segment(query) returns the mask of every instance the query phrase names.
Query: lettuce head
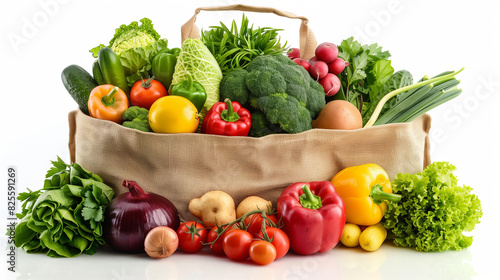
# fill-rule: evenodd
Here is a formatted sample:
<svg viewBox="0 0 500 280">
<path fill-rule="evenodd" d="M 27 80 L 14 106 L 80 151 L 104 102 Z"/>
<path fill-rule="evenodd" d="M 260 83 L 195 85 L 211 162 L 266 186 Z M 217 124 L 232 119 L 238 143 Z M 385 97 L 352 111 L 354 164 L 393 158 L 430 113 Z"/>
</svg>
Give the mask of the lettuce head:
<svg viewBox="0 0 500 280">
<path fill-rule="evenodd" d="M 147 18 L 140 19 L 140 25 L 136 20 L 128 25 L 123 24 L 115 30 L 115 34 L 107 46 L 102 44 L 89 50 L 93 56 L 97 58 L 99 50 L 104 47 L 109 47 L 119 56 L 125 71 L 125 73 L 130 87 L 138 80 L 148 77 L 152 59 L 159 51 L 167 47 L 168 43 L 168 39 L 162 39 L 158 32 L 154 28 L 151 20 Z"/>
</svg>

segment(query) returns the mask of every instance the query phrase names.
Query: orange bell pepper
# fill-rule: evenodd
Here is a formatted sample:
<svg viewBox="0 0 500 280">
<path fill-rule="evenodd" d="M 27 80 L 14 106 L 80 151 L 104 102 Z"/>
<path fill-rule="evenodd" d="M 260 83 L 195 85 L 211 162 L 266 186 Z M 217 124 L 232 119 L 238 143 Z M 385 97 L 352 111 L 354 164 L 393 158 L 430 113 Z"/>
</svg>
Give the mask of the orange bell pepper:
<svg viewBox="0 0 500 280">
<path fill-rule="evenodd" d="M 381 221 L 387 208 L 385 200 L 394 201 L 399 201 L 402 197 L 396 194 L 392 194 L 392 186 L 387 173 L 378 164 L 367 164 L 363 165 L 345 168 L 335 175 L 331 181 L 340 196 L 344 202 L 346 210 L 346 222 L 366 226 L 374 225 Z"/>
<path fill-rule="evenodd" d="M 124 91 L 117 87 L 113 85 L 108 84 L 104 84 L 96 87 L 91 91 L 88 102 L 89 115 L 95 118 L 112 121 L 120 124 L 123 120 L 122 116 L 125 111 L 129 106 L 128 98 Z"/>
</svg>

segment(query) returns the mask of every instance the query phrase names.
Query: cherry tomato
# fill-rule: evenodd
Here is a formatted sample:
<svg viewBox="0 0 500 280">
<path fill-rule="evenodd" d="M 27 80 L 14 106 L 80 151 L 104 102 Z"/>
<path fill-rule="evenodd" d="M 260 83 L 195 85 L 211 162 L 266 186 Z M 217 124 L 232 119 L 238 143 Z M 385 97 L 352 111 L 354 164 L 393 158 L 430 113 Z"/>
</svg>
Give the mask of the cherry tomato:
<svg viewBox="0 0 500 280">
<path fill-rule="evenodd" d="M 161 97 L 168 95 L 166 88 L 158 81 L 151 78 L 147 80 L 140 80 L 136 82 L 132 87 L 130 93 L 130 98 L 132 105 L 141 107 L 145 108 L 149 110 L 151 106 L 155 101 Z"/>
<path fill-rule="evenodd" d="M 179 246 L 184 252 L 191 253 L 199 252 L 203 247 L 207 240 L 207 231 L 202 224 L 194 221 L 187 221 L 181 223 L 179 227 L 176 231 L 179 239 Z"/>
<path fill-rule="evenodd" d="M 226 235 L 227 231 L 220 236 L 219 237 L 216 242 L 207 246 L 215 253 L 220 255 L 224 255 L 224 252 L 222 247 L 222 243 L 225 235 Z M 222 232 L 227 226 L 222 227 L 218 226 L 214 226 L 208 233 L 207 238 L 207 243 L 211 243 L 212 242 L 217 238 L 218 234 Z"/>
<path fill-rule="evenodd" d="M 267 229 L 266 227 L 266 232 L 269 238 L 277 251 L 276 260 L 279 259 L 285 255 L 286 255 L 290 248 L 290 242 L 289 238 L 286 233 L 282 230 L 278 228 L 272 227 L 268 227 Z M 260 232 L 259 237 L 259 238 L 263 238 L 262 232 L 261 234 Z"/>
<path fill-rule="evenodd" d="M 241 261 L 247 259 L 249 256 L 249 248 L 253 241 L 253 236 L 248 232 L 244 230 L 240 229 L 232 229 L 226 233 L 222 243 L 223 250 L 226 255 L 232 260 Z"/>
<path fill-rule="evenodd" d="M 250 246 L 249 251 L 249 255 L 252 260 L 253 261 L 258 264 L 262 265 L 266 265 L 271 263 L 275 260 L 277 255 L 277 251 L 273 245 L 270 242 L 262 240 L 258 240 L 253 242 Z"/>
<path fill-rule="evenodd" d="M 247 231 L 249 232 L 255 237 L 259 236 L 260 233 L 261 235 L 262 229 L 262 223 L 263 219 L 261 214 L 260 213 L 256 213 L 251 215 L 246 218 L 245 217 L 244 224 L 248 226 Z M 273 225 L 268 221 L 266 219 L 266 228 L 271 226 L 275 226 L 278 222 L 276 215 L 270 214 L 265 215 L 275 224 Z"/>
</svg>

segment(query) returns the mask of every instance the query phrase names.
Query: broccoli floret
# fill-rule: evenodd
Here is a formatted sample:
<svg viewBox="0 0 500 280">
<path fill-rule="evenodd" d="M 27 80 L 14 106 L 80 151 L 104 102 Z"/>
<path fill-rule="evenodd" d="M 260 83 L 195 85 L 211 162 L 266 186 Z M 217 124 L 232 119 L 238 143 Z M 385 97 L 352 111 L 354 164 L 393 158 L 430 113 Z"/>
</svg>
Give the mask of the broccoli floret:
<svg viewBox="0 0 500 280">
<path fill-rule="evenodd" d="M 241 104 L 245 104 L 248 99 L 249 91 L 246 85 L 246 79 L 248 72 L 244 69 L 240 68 L 236 68 L 223 77 L 220 84 L 219 88 L 220 92 L 220 100 L 224 100 L 228 98 L 233 101 L 237 101 Z"/>
<path fill-rule="evenodd" d="M 147 109 L 136 106 L 130 106 L 123 114 L 123 120 L 124 118 L 123 126 L 130 128 L 135 129 L 146 132 L 152 132 L 152 130 L 149 125 L 148 116 L 149 112 Z"/>
<path fill-rule="evenodd" d="M 258 137 L 259 137 L 274 133 L 271 129 L 266 126 L 268 122 L 265 115 L 260 111 L 255 111 L 251 116 L 251 127 L 249 132 L 249 136 Z"/>
<path fill-rule="evenodd" d="M 284 79 L 281 73 L 274 71 L 267 67 L 263 67 L 249 72 L 246 78 L 246 85 L 248 89 L 253 94 L 251 95 L 258 98 L 261 97 L 276 93 L 283 92 L 287 89 L 287 84 Z"/>
<path fill-rule="evenodd" d="M 258 98 L 257 102 L 260 109 L 271 124 L 277 124 L 285 131 L 289 133 L 298 133 L 312 128 L 311 124 L 312 120 L 309 112 L 296 98 L 285 93 L 276 93 Z"/>
</svg>

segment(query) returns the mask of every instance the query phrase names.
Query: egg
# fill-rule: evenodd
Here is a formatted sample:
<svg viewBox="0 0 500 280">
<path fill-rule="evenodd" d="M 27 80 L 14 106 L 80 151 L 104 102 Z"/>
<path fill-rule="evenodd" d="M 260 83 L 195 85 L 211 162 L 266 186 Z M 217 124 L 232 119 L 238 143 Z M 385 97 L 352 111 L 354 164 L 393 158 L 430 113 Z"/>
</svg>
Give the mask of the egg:
<svg viewBox="0 0 500 280">
<path fill-rule="evenodd" d="M 312 121 L 312 128 L 335 129 L 352 130 L 362 128 L 363 124 L 362 117 L 360 111 L 351 103 L 347 101 L 341 100 L 334 100 L 327 103 L 320 112 L 316 120 Z"/>
</svg>

